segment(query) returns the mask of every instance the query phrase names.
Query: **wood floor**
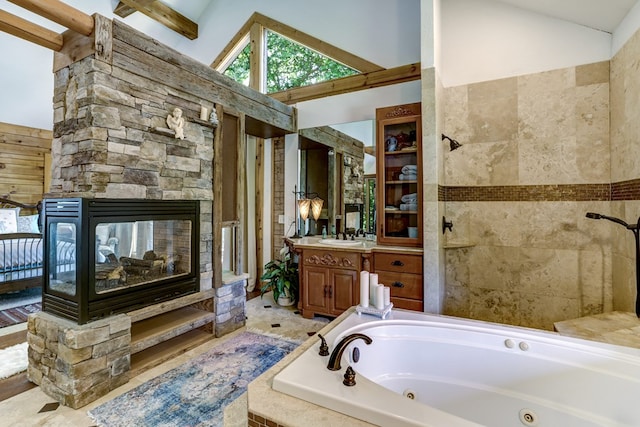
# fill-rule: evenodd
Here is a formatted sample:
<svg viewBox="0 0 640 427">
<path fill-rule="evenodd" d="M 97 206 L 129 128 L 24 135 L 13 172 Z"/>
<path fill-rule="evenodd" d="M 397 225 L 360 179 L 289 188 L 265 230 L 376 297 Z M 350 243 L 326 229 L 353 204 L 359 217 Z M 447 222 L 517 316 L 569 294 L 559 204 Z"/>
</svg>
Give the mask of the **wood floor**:
<svg viewBox="0 0 640 427">
<path fill-rule="evenodd" d="M 0 402 L 35 387 L 36 385 L 27 380 L 26 372 L 24 372 L 5 379 L 0 379 Z M 0 349 L 12 346 L 26 341 L 27 332 L 25 330 L 1 336 L 0 337 Z"/>
</svg>

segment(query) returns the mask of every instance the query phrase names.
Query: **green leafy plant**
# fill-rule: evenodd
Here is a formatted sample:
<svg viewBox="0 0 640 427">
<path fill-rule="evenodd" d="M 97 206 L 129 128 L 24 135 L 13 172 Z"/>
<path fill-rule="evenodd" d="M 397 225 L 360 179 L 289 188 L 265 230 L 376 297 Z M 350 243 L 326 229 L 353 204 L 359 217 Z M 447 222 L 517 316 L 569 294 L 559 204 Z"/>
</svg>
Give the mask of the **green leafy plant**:
<svg viewBox="0 0 640 427">
<path fill-rule="evenodd" d="M 261 297 L 267 292 L 272 291 L 274 300 L 277 302 L 281 296 L 289 296 L 294 302 L 297 301 L 299 286 L 298 265 L 291 260 L 291 256 L 288 252 L 282 260 L 273 260 L 267 263 L 264 267 L 264 272 L 260 278 L 263 283 L 261 290 Z"/>
</svg>

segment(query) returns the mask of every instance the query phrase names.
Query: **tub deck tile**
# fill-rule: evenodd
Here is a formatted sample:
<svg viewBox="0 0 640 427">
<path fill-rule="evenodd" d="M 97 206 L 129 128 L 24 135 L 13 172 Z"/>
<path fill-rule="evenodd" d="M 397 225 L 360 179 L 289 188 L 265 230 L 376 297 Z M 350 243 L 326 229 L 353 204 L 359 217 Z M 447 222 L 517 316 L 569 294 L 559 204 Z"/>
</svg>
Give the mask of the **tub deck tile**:
<svg viewBox="0 0 640 427">
<path fill-rule="evenodd" d="M 585 339 L 637 348 L 640 348 L 640 319 L 633 313 L 616 311 L 557 322 L 554 323 L 554 329 L 562 335 L 577 338 Z"/>
</svg>

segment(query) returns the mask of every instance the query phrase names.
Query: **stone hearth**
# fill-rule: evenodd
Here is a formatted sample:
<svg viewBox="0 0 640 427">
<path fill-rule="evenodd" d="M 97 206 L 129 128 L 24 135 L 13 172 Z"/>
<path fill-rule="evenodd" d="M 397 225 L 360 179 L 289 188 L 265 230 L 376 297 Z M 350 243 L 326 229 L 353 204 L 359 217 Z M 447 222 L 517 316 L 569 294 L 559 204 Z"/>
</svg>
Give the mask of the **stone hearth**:
<svg viewBox="0 0 640 427">
<path fill-rule="evenodd" d="M 44 312 L 40 312 L 29 316 L 28 325 L 29 358 L 28 375 L 29 379 L 39 385 L 43 391 L 64 405 L 77 409 L 89 403 L 121 385 L 129 381 L 130 364 L 131 320 L 127 315 L 121 314 L 82 325 Z"/>
</svg>

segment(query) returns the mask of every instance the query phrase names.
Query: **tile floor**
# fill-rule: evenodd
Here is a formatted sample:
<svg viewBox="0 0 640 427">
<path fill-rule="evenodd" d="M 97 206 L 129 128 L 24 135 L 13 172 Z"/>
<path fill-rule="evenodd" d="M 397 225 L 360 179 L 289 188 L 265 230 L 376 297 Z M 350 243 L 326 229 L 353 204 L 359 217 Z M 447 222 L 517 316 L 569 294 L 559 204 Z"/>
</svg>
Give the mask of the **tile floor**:
<svg viewBox="0 0 640 427">
<path fill-rule="evenodd" d="M 214 339 L 174 359 L 147 371 L 133 378 L 126 384 L 86 406 L 77 410 L 60 405 L 41 391 L 38 387 L 0 402 L 0 426 L 23 427 L 45 426 L 52 427 L 64 426 L 87 427 L 95 425 L 87 415 L 87 411 L 165 372 L 210 349 L 224 340 L 246 329 L 268 334 L 274 334 L 302 341 L 306 340 L 327 324 L 331 319 L 319 317 L 312 319 L 305 319 L 292 307 L 278 307 L 269 296 L 262 298 L 258 297 L 248 301 L 246 307 L 246 327 L 220 338 Z M 240 397 L 225 413 L 225 427 L 233 427 L 246 425 L 246 406 Z"/>
</svg>

